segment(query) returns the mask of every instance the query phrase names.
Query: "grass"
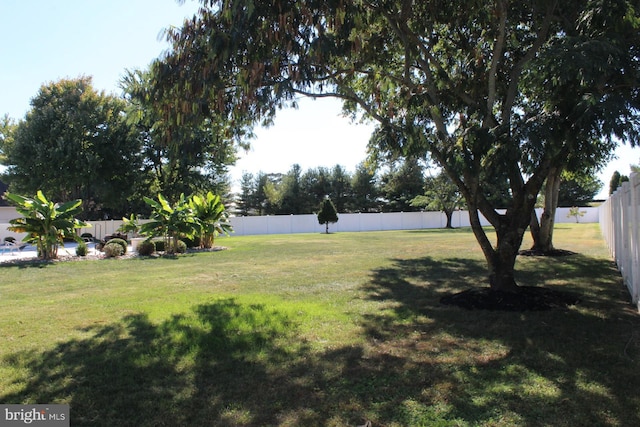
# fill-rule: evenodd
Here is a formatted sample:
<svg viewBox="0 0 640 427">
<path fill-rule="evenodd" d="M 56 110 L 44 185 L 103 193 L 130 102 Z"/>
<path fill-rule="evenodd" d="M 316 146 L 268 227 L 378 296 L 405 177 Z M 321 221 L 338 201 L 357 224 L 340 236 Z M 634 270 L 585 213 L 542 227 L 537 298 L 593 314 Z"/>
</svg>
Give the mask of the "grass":
<svg viewBox="0 0 640 427">
<path fill-rule="evenodd" d="M 560 258 L 520 258 L 517 264 L 520 284 L 546 286 L 581 293 L 582 303 L 567 310 L 520 313 L 464 310 L 439 304 L 441 295 L 485 284 L 484 260 L 469 229 L 234 237 L 217 240 L 229 250 L 163 259 L 108 260 L 0 267 L 0 403 L 70 403 L 71 425 L 348 426 L 371 420 L 374 426 L 574 426 L 579 425 L 640 426 L 640 318 L 628 301 L 628 294 L 606 251 L 596 224 L 559 224 L 555 236 L 556 246 L 579 254 Z"/>
</svg>

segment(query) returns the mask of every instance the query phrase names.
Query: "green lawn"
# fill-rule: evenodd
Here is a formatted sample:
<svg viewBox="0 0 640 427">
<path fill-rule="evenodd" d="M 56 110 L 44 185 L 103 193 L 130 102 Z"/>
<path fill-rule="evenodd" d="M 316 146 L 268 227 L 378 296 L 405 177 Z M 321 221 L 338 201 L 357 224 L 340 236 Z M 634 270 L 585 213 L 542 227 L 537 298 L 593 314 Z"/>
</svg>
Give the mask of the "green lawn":
<svg viewBox="0 0 640 427">
<path fill-rule="evenodd" d="M 354 426 L 370 419 L 374 426 L 639 426 L 640 422 L 640 319 L 628 300 L 628 294 L 606 250 L 596 224 L 558 224 L 555 236 L 556 247 L 579 253 L 563 258 L 522 258 L 517 262 L 521 285 L 543 285 L 582 294 L 582 302 L 571 309 L 520 313 L 464 310 L 439 304 L 441 295 L 485 284 L 485 263 L 470 229 L 232 237 L 218 239 L 216 243 L 228 247 L 225 251 L 185 255 L 175 259 L 108 260 L 0 267 L 0 403 L 70 403 L 72 425 L 137 426 Z"/>
</svg>

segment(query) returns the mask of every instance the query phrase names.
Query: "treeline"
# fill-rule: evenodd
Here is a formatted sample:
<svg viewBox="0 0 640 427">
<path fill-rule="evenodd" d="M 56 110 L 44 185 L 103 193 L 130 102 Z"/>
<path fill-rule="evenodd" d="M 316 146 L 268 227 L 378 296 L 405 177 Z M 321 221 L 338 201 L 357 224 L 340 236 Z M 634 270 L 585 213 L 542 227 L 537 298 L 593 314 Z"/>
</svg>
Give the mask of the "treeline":
<svg viewBox="0 0 640 427">
<path fill-rule="evenodd" d="M 411 200 L 424 191 L 424 170 L 418 161 L 405 161 L 390 167 L 382 174 L 362 163 L 357 166 L 354 173 L 349 173 L 342 165 L 336 165 L 332 168 L 323 167 L 313 168 L 304 171 L 296 163 L 286 174 L 244 173 L 241 181 L 240 192 L 236 198 L 236 214 L 244 216 L 253 215 L 300 214 L 316 213 L 327 195 L 332 201 L 338 212 L 414 211 L 421 209 L 411 205 Z"/>
<path fill-rule="evenodd" d="M 339 213 L 409 212 L 422 210 L 443 211 L 449 216 L 454 210 L 466 208 L 462 195 L 448 177 L 426 162 L 418 159 L 402 159 L 373 167 L 362 161 L 352 174 L 339 164 L 332 167 L 320 167 L 304 170 L 295 163 L 287 173 L 243 173 L 239 192 L 235 194 L 235 214 L 242 216 L 317 213 L 324 199 L 329 196 Z M 603 183 L 590 173 L 579 174 L 563 174 L 557 204 L 564 207 L 587 205 L 599 191 Z M 497 179 L 485 196 L 498 206 L 507 206 L 510 195 L 506 180 Z"/>
</svg>

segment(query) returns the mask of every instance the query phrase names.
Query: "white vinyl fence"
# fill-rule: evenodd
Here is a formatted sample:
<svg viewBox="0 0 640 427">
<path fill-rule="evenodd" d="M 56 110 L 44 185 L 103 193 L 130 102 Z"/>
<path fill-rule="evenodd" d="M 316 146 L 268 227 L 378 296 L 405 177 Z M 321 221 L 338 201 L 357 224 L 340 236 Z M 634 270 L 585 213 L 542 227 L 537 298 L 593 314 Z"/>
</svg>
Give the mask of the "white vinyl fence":
<svg viewBox="0 0 640 427">
<path fill-rule="evenodd" d="M 352 232 L 443 228 L 446 224 L 446 216 L 440 212 L 397 212 L 395 213 L 365 213 L 339 214 L 339 221 L 329 225 L 329 232 Z M 324 232 L 325 226 L 318 223 L 316 214 L 306 215 L 286 215 L 264 216 L 232 217 L 230 219 L 235 235 L 287 234 L 300 233 L 319 233 Z M 90 233 L 98 239 L 115 232 L 122 225 L 122 220 L 108 220 L 104 221 L 90 221 L 92 228 L 82 228 L 79 233 Z M 13 208 L 0 208 L 0 240 L 8 236 L 12 236 L 19 240 L 24 236 L 7 231 L 9 219 L 19 216 Z M 583 223 L 598 223 L 598 208 L 580 208 L 581 216 L 578 220 Z M 470 227 L 468 211 L 457 211 L 453 214 L 452 223 L 453 227 Z M 569 217 L 569 208 L 558 208 L 555 219 L 556 223 L 576 222 L 576 217 Z M 489 224 L 481 215 L 481 221 L 484 226 Z"/>
<path fill-rule="evenodd" d="M 600 208 L 600 227 L 605 240 L 616 263 L 626 285 L 631 295 L 632 302 L 640 309 L 640 174 L 632 173 L 629 182 L 625 182 Z"/>
<path fill-rule="evenodd" d="M 446 216 L 440 212 L 396 212 L 394 213 L 365 213 L 339 214 L 339 222 L 329 225 L 329 232 L 351 232 L 443 228 L 446 224 Z M 308 215 L 289 215 L 232 217 L 231 221 L 236 235 L 279 234 L 324 232 L 325 226 L 318 223 L 316 215 L 310 214 Z M 580 208 L 581 217 L 577 221 L 584 223 L 598 223 L 598 208 Z M 452 215 L 452 227 L 470 227 L 468 211 L 457 211 Z M 558 208 L 555 219 L 556 223 L 576 222 L 576 217 L 569 217 L 569 208 Z M 483 225 L 490 225 L 481 215 L 481 221 Z M 537 213 L 540 217 L 541 210 Z"/>
</svg>

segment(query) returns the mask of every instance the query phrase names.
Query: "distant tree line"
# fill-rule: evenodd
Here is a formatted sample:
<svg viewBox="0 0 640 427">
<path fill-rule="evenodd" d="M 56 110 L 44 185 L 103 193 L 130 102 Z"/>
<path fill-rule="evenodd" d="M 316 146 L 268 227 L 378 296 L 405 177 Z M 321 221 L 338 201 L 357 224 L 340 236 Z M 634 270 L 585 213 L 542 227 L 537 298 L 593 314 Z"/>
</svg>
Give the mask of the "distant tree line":
<svg viewBox="0 0 640 427">
<path fill-rule="evenodd" d="M 425 184 L 424 167 L 417 161 L 412 159 L 385 165 L 380 171 L 369 167 L 363 162 L 357 166 L 354 173 L 349 173 L 342 165 L 336 165 L 332 168 L 323 167 L 313 168 L 304 171 L 296 163 L 286 174 L 246 173 L 242 176 L 240 191 L 236 198 L 237 214 L 245 216 L 250 215 L 303 214 L 317 213 L 324 199 L 328 197 L 334 204 L 337 211 L 343 213 L 362 212 L 417 211 L 422 207 L 411 205 L 412 199 L 423 193 Z"/>
<path fill-rule="evenodd" d="M 332 168 L 320 167 L 304 170 L 295 163 L 287 173 L 244 173 L 241 179 L 239 192 L 235 196 L 235 214 L 242 216 L 263 215 L 306 214 L 317 213 L 325 199 L 330 198 L 339 213 L 406 212 L 426 210 L 444 212 L 449 219 L 454 211 L 466 207 L 462 196 L 456 187 L 446 175 L 425 161 L 410 158 L 394 160 L 372 168 L 364 162 L 359 164 L 352 174 L 339 164 Z M 564 174 L 560 187 L 559 206 L 583 206 L 592 200 L 602 186 L 601 182 L 587 172 L 583 174 Z M 499 206 L 508 204 L 509 190 L 505 180 L 497 179 L 487 197 Z"/>
</svg>

